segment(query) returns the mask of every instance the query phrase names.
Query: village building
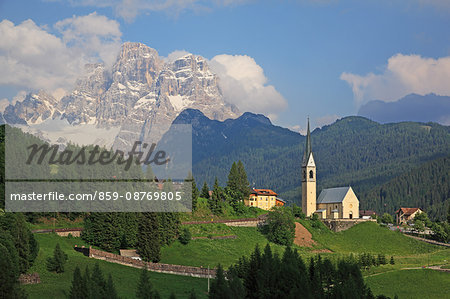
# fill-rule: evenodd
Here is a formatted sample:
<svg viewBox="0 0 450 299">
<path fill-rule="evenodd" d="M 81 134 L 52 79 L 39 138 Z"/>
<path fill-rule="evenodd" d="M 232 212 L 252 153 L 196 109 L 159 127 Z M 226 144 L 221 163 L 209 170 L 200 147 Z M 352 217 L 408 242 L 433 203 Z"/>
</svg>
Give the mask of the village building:
<svg viewBox="0 0 450 299">
<path fill-rule="evenodd" d="M 276 194 L 273 190 L 267 189 L 252 189 L 252 190 L 249 196 L 249 199 L 244 200 L 244 202 L 246 206 L 255 207 L 265 210 L 270 210 L 272 207 L 277 206 L 283 206 L 285 203 L 285 201 L 277 197 L 277 192 Z"/>
<path fill-rule="evenodd" d="M 375 211 L 371 210 L 360 210 L 359 213 L 361 219 L 371 219 L 377 215 Z"/>
<path fill-rule="evenodd" d="M 396 211 L 396 222 L 398 225 L 405 224 L 406 224 L 413 221 L 414 217 L 418 214 L 422 213 L 423 211 L 419 208 L 400 208 L 400 209 Z"/>
<path fill-rule="evenodd" d="M 306 142 L 302 165 L 302 209 L 306 216 L 311 217 L 315 212 L 319 217 L 321 219 L 354 219 L 359 218 L 359 201 L 351 187 L 344 187 L 323 189 L 318 198 L 316 196 L 316 177 L 317 179 L 316 166 L 312 150 L 311 141 L 309 121 L 308 119 Z"/>
</svg>

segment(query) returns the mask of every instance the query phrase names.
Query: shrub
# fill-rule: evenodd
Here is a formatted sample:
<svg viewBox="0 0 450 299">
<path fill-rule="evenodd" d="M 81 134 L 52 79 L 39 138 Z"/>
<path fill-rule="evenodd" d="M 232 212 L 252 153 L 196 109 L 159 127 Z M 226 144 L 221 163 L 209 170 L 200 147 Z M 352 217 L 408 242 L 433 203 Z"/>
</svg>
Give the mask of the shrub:
<svg viewBox="0 0 450 299">
<path fill-rule="evenodd" d="M 290 208 L 279 207 L 269 212 L 267 222 L 267 236 L 270 241 L 282 245 L 292 245 L 295 235 L 295 225 L 294 218 Z"/>
<path fill-rule="evenodd" d="M 179 236 L 179 240 L 181 244 L 187 245 L 190 241 L 192 237 L 191 234 L 190 230 L 188 228 L 184 228 L 181 232 Z"/>
<path fill-rule="evenodd" d="M 389 213 L 384 213 L 381 218 L 381 222 L 386 224 L 390 223 L 394 223 L 394 221 L 392 215 L 388 214 Z"/>
</svg>

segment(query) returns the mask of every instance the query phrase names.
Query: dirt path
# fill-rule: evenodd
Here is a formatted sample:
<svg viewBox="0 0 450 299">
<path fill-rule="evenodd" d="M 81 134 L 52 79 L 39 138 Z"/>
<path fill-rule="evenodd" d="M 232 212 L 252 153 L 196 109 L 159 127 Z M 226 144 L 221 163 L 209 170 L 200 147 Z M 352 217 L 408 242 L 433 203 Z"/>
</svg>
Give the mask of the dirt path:
<svg viewBox="0 0 450 299">
<path fill-rule="evenodd" d="M 314 247 L 312 246 L 317 244 L 316 243 L 312 238 L 311 234 L 304 226 L 297 222 L 295 224 L 295 235 L 294 244 L 295 244 L 301 247 Z"/>
</svg>

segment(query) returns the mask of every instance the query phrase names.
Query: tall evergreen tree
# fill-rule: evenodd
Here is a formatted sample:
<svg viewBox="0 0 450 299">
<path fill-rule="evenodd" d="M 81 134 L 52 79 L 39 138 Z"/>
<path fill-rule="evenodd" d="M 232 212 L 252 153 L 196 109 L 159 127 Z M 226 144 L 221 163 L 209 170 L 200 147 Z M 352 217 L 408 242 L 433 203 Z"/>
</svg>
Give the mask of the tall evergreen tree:
<svg viewBox="0 0 450 299">
<path fill-rule="evenodd" d="M 216 176 L 212 194 L 212 195 L 208 202 L 209 203 L 209 207 L 211 211 L 213 214 L 218 215 L 222 213 L 222 208 L 223 192 L 222 188 L 219 185 L 217 177 Z"/>
<path fill-rule="evenodd" d="M 199 195 L 199 191 L 196 184 L 195 180 L 191 172 L 190 171 L 187 177 L 184 182 L 183 188 L 183 192 L 184 196 L 187 196 L 191 197 L 192 201 L 192 211 L 196 211 L 197 203 Z"/>
<path fill-rule="evenodd" d="M 118 299 L 117 291 L 116 290 L 111 274 L 109 274 L 108 277 L 105 290 L 105 298 L 108 299 Z"/>
<path fill-rule="evenodd" d="M 138 252 L 144 261 L 148 261 L 157 262 L 160 260 L 160 248 L 161 244 L 159 232 L 158 214 L 151 212 L 143 212 L 139 223 L 137 247 Z"/>
<path fill-rule="evenodd" d="M 196 184 L 194 177 L 192 175 L 192 210 L 195 211 L 197 207 L 197 204 L 199 196 L 199 191 Z"/>
<path fill-rule="evenodd" d="M 81 274 L 80 268 L 77 266 L 74 271 L 71 289 L 70 288 L 69 297 L 71 299 L 81 299 L 88 298 L 87 289 L 87 287 L 83 278 Z"/>
<path fill-rule="evenodd" d="M 92 287 L 91 290 L 91 297 L 94 298 L 105 298 L 106 290 L 106 282 L 104 278 L 103 273 L 100 268 L 98 263 L 97 261 L 94 266 L 91 277 L 91 281 L 90 282 Z"/>
<path fill-rule="evenodd" d="M 225 278 L 224 272 L 222 266 L 219 264 L 216 271 L 216 278 L 212 281 L 209 296 L 210 299 L 232 299 L 232 295 L 229 287 Z"/>
<path fill-rule="evenodd" d="M 154 298 L 154 294 L 147 269 L 144 268 L 142 269 L 136 293 L 136 298 L 141 299 L 150 299 Z"/>
<path fill-rule="evenodd" d="M 56 273 L 60 273 L 64 272 L 64 266 L 68 258 L 67 254 L 64 253 L 61 249 L 59 243 L 57 243 L 54 250 L 53 257 L 49 257 L 47 260 L 47 267 L 48 271 L 55 271 Z"/>
<path fill-rule="evenodd" d="M 179 232 L 180 224 L 181 224 L 180 219 L 179 213 L 175 212 L 164 212 L 162 213 L 158 213 L 158 218 L 159 232 L 161 245 L 170 245 L 176 238 Z"/>
<path fill-rule="evenodd" d="M 240 183 L 239 181 L 240 179 L 238 171 L 238 166 L 237 168 L 236 162 L 233 162 L 230 171 L 228 175 L 227 187 L 233 190 L 234 191 L 238 191 L 239 189 Z"/>
<path fill-rule="evenodd" d="M 11 254 L 5 246 L 0 243 L 0 270 L 1 268 L 0 275 L 0 298 L 21 298 L 20 293 L 20 291 L 17 279 L 18 279 L 19 273 L 17 266 L 13 261 Z"/>
<path fill-rule="evenodd" d="M 209 188 L 206 182 L 206 180 L 203 185 L 201 190 L 200 197 L 207 199 L 211 198 L 210 197 L 209 192 Z"/>
<path fill-rule="evenodd" d="M 247 199 L 250 193 L 250 186 L 245 169 L 243 164 L 241 160 L 239 160 L 237 164 L 237 168 L 238 180 L 239 185 L 238 188 L 241 194 L 242 198 L 243 199 Z"/>
</svg>

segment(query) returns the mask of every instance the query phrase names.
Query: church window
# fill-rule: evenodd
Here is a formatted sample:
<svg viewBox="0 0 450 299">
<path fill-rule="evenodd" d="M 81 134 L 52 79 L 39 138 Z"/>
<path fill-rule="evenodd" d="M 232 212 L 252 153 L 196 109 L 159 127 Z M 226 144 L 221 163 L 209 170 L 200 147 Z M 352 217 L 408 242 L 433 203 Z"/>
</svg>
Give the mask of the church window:
<svg viewBox="0 0 450 299">
<path fill-rule="evenodd" d="M 314 172 L 311 170 L 309 173 L 310 180 L 311 179 L 315 178 L 314 177 Z"/>
</svg>

